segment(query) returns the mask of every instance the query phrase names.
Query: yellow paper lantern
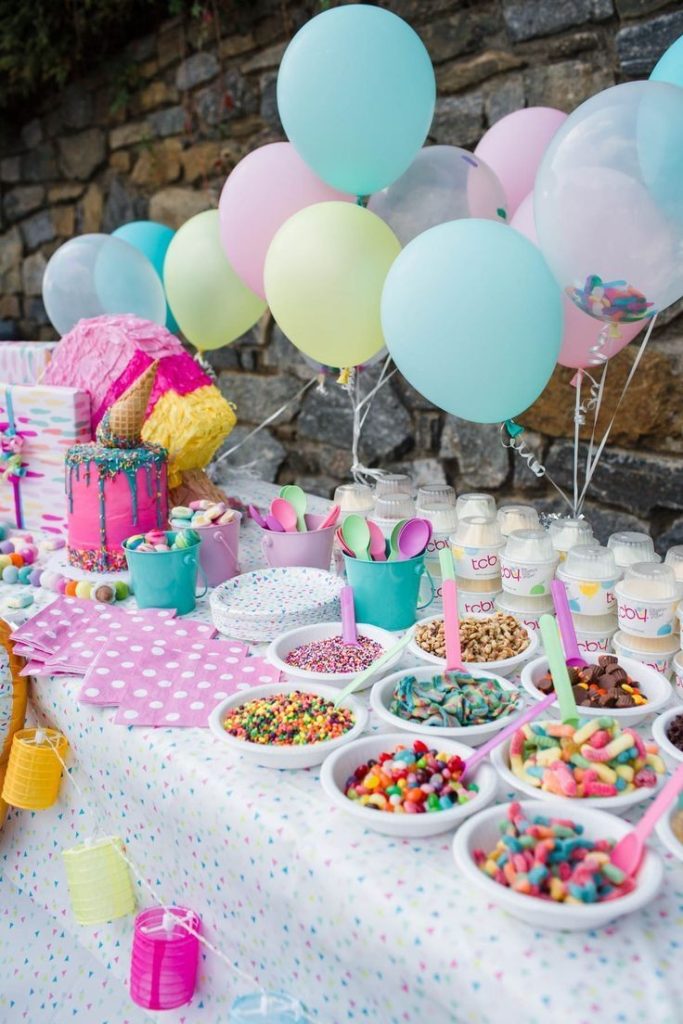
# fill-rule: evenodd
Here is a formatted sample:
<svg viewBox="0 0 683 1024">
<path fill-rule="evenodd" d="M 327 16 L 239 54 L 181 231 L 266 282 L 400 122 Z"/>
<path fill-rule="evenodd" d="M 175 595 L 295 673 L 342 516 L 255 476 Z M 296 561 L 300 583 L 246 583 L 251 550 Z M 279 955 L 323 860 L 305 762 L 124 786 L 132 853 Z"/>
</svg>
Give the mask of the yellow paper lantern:
<svg viewBox="0 0 683 1024">
<path fill-rule="evenodd" d="M 135 909 L 136 901 L 127 864 L 123 857 L 124 843 L 119 837 L 108 836 L 98 840 L 82 844 L 62 852 L 73 913 L 79 924 L 90 925 L 106 922 L 131 914 Z"/>
<path fill-rule="evenodd" d="M 14 736 L 2 792 L 2 799 L 11 806 L 27 810 L 42 810 L 51 806 L 57 801 L 62 771 L 62 765 L 68 750 L 67 739 L 54 729 L 27 729 L 18 731 Z"/>
</svg>

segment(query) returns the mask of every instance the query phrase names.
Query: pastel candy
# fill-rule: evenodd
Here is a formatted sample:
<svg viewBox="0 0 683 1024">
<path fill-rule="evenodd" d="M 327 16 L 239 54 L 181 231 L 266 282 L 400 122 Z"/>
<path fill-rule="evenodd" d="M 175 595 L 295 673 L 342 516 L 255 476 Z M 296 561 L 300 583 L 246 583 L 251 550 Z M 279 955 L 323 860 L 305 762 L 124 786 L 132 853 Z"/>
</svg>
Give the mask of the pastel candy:
<svg viewBox="0 0 683 1024">
<path fill-rule="evenodd" d="M 11 584 L 16 583 L 18 579 L 18 570 L 14 565 L 8 564 L 2 570 L 2 578 L 3 582 Z"/>
<path fill-rule="evenodd" d="M 191 519 L 193 513 L 191 508 L 186 506 L 177 506 L 172 509 L 170 514 L 172 518 L 175 518 L 184 520 Z"/>
<path fill-rule="evenodd" d="M 208 512 L 204 513 L 201 513 L 194 516 L 192 522 L 192 526 L 198 528 L 207 526 L 212 525 L 212 520 Z"/>
<path fill-rule="evenodd" d="M 164 543 L 158 543 L 154 545 L 154 550 L 158 552 L 167 552 L 171 550 L 168 544 Z"/>
<path fill-rule="evenodd" d="M 9 597 L 6 602 L 7 607 L 17 609 L 28 607 L 33 603 L 34 599 L 33 595 L 29 592 L 23 591 Z"/>
<path fill-rule="evenodd" d="M 14 543 L 10 540 L 5 540 L 0 543 L 0 551 L 4 554 L 8 554 L 14 552 Z"/>
<path fill-rule="evenodd" d="M 75 591 L 77 597 L 82 598 L 89 598 L 91 594 L 92 584 L 88 581 L 82 580 L 77 583 Z"/>
<path fill-rule="evenodd" d="M 212 520 L 216 519 L 224 513 L 226 509 L 225 503 L 221 502 L 210 506 L 206 511 L 206 515 Z"/>
<path fill-rule="evenodd" d="M 30 581 L 30 577 L 33 571 L 31 565 L 25 565 L 18 570 L 18 581 L 23 584 L 28 584 Z"/>
<path fill-rule="evenodd" d="M 235 514 L 232 509 L 228 509 L 217 521 L 216 525 L 225 525 L 233 521 Z"/>
<path fill-rule="evenodd" d="M 11 561 L 8 554 L 0 554 L 0 572 L 7 566 L 11 565 Z"/>
<path fill-rule="evenodd" d="M 126 582 L 122 581 L 117 581 L 114 585 L 116 597 L 117 600 L 124 600 L 129 596 L 130 590 L 129 586 Z"/>
<path fill-rule="evenodd" d="M 170 519 L 170 525 L 172 529 L 177 530 L 182 530 L 186 528 L 189 524 L 191 520 L 177 519 Z"/>
<path fill-rule="evenodd" d="M 106 583 L 93 585 L 91 597 L 96 601 L 103 603 L 113 603 L 116 599 L 116 591 L 114 586 Z"/>
<path fill-rule="evenodd" d="M 41 586 L 41 579 L 42 573 L 40 569 L 34 569 L 31 573 L 29 579 L 31 585 L 37 587 Z"/>
<path fill-rule="evenodd" d="M 203 511 L 211 507 L 212 502 L 206 499 L 201 499 L 190 502 L 189 508 L 193 510 L 199 510 Z"/>
</svg>

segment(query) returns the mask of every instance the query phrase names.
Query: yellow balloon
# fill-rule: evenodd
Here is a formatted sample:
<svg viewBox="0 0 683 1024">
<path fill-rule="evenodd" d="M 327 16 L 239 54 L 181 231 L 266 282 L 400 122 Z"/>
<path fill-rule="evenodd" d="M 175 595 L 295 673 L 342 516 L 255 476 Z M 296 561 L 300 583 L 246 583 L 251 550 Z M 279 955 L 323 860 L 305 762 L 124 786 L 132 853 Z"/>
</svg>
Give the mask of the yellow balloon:
<svg viewBox="0 0 683 1024">
<path fill-rule="evenodd" d="M 380 315 L 380 300 L 385 279 L 391 265 L 400 252 L 400 243 L 389 227 L 377 216 L 361 206 L 335 201 L 312 205 L 296 213 L 278 230 L 267 252 L 264 277 L 266 295 L 272 314 L 285 335 L 306 355 L 323 364 L 344 367 L 361 364 L 380 351 L 384 344 Z"/>
<path fill-rule="evenodd" d="M 210 210 L 198 214 L 187 221 L 175 234 L 167 250 L 164 263 L 164 283 L 168 304 L 183 334 L 200 351 L 216 349 L 233 341 L 254 325 L 266 309 L 266 304 L 238 278 L 227 259 L 220 240 L 218 210 Z"/>
</svg>

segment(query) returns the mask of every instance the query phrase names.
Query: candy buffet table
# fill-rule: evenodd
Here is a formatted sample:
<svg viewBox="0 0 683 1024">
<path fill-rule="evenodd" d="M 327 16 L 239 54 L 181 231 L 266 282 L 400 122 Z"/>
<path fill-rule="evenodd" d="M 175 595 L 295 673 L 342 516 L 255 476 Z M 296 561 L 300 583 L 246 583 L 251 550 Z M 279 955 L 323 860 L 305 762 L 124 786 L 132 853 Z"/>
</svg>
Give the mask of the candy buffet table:
<svg viewBox="0 0 683 1024">
<path fill-rule="evenodd" d="M 33 715 L 67 734 L 73 751 L 74 776 L 86 799 L 64 783 L 57 806 L 38 814 L 13 813 L 0 836 L 0 869 L 4 906 L 0 908 L 0 980 L 0 1022 L 24 1019 L 36 1024 L 139 1022 L 152 1019 L 126 1000 L 124 987 L 129 965 L 131 918 L 90 929 L 75 925 L 68 906 L 60 852 L 91 834 L 94 824 L 89 807 L 95 807 L 111 833 L 125 837 L 132 860 L 166 902 L 187 905 L 201 914 L 205 935 L 252 977 L 301 997 L 311 1017 L 325 1024 L 367 1020 L 379 1024 L 494 1024 L 524 1019 L 525 1024 L 571 1021 L 575 1024 L 679 1024 L 682 1004 L 683 866 L 666 854 L 666 882 L 658 899 L 645 911 L 602 931 L 583 934 L 540 932 L 510 918 L 469 890 L 452 865 L 449 836 L 418 842 L 398 841 L 363 830 L 327 804 L 315 770 L 278 773 L 234 758 L 205 730 L 126 728 L 112 724 L 113 711 L 76 702 L 81 680 L 40 678 L 32 687 Z M 190 1007 L 164 1014 L 172 1024 L 224 1023 L 232 998 L 247 988 L 212 954 L 202 955 L 198 992 Z M 250 481 L 230 489 L 244 500 L 265 502 L 275 489 Z M 258 538 L 250 524 L 243 531 L 243 568 L 258 560 Z M 6 908 L 14 906 L 16 916 L 10 923 Z"/>
</svg>

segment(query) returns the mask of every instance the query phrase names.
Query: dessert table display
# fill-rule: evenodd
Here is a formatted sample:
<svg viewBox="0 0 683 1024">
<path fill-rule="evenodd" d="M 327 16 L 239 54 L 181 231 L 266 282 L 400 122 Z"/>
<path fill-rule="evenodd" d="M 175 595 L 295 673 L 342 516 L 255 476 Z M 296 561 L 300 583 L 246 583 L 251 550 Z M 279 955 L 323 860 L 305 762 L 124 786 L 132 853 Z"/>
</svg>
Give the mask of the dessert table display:
<svg viewBox="0 0 683 1024">
<path fill-rule="evenodd" d="M 58 804 L 37 814 L 11 810 L 2 837 L 0 864 L 9 907 L 16 908 L 11 930 L 0 927 L 2 974 L 22 989 L 31 1024 L 54 1019 L 52 1003 L 91 1023 L 112 1019 L 112 1005 L 132 1024 L 153 1018 L 130 1002 L 124 988 L 130 971 L 131 916 L 94 926 L 78 925 L 70 907 L 61 854 L 100 829 L 125 839 L 128 856 L 145 883 L 132 880 L 139 908 L 151 905 L 147 884 L 166 902 L 191 908 L 202 917 L 202 933 L 228 960 L 200 949 L 197 991 L 190 1005 L 165 1013 L 174 1022 L 224 1021 L 235 996 L 263 985 L 299 996 L 310 1018 L 327 1024 L 366 1019 L 396 1024 L 418 1021 L 498 1022 L 516 1015 L 540 1024 L 550 1013 L 558 1020 L 625 1022 L 647 1019 L 673 1024 L 678 1020 L 683 988 L 677 968 L 682 920 L 683 866 L 655 840 L 664 861 L 664 884 L 655 899 L 639 911 L 595 931 L 572 933 L 545 930 L 514 919 L 480 893 L 453 863 L 452 833 L 417 839 L 394 838 L 363 827 L 330 800 L 320 785 L 318 768 L 284 771 L 263 767 L 237 755 L 204 728 L 132 727 L 116 723 L 116 711 L 78 700 L 83 678 L 39 676 L 32 685 L 31 710 L 37 722 L 57 729 L 69 739 L 72 782 L 63 778 Z M 261 529 L 248 519 L 241 524 L 240 567 L 245 570 L 262 565 Z M 264 509 L 276 492 L 272 486 L 244 478 L 233 487 L 242 498 Z M 205 597 L 186 621 L 210 622 L 209 605 Z M 370 729 L 391 734 L 395 728 L 371 714 Z M 39 609 L 56 600 L 53 592 L 35 590 Z M 309 496 L 309 512 L 325 512 L 328 503 Z M 0 991 L 0 1010 L 7 1015 L 12 1008 Z M 0 583 L 1 601 L 17 588 Z M 416 664 L 404 651 L 399 667 Z M 354 696 L 367 706 L 369 690 Z M 18 622 L 35 609 L 15 611 Z M 113 608 L 135 606 L 132 597 Z M 83 966 L 75 979 L 73 959 Z M 623 816 L 637 821 L 637 808 Z M 511 798 L 499 788 L 498 799 Z"/>
</svg>

